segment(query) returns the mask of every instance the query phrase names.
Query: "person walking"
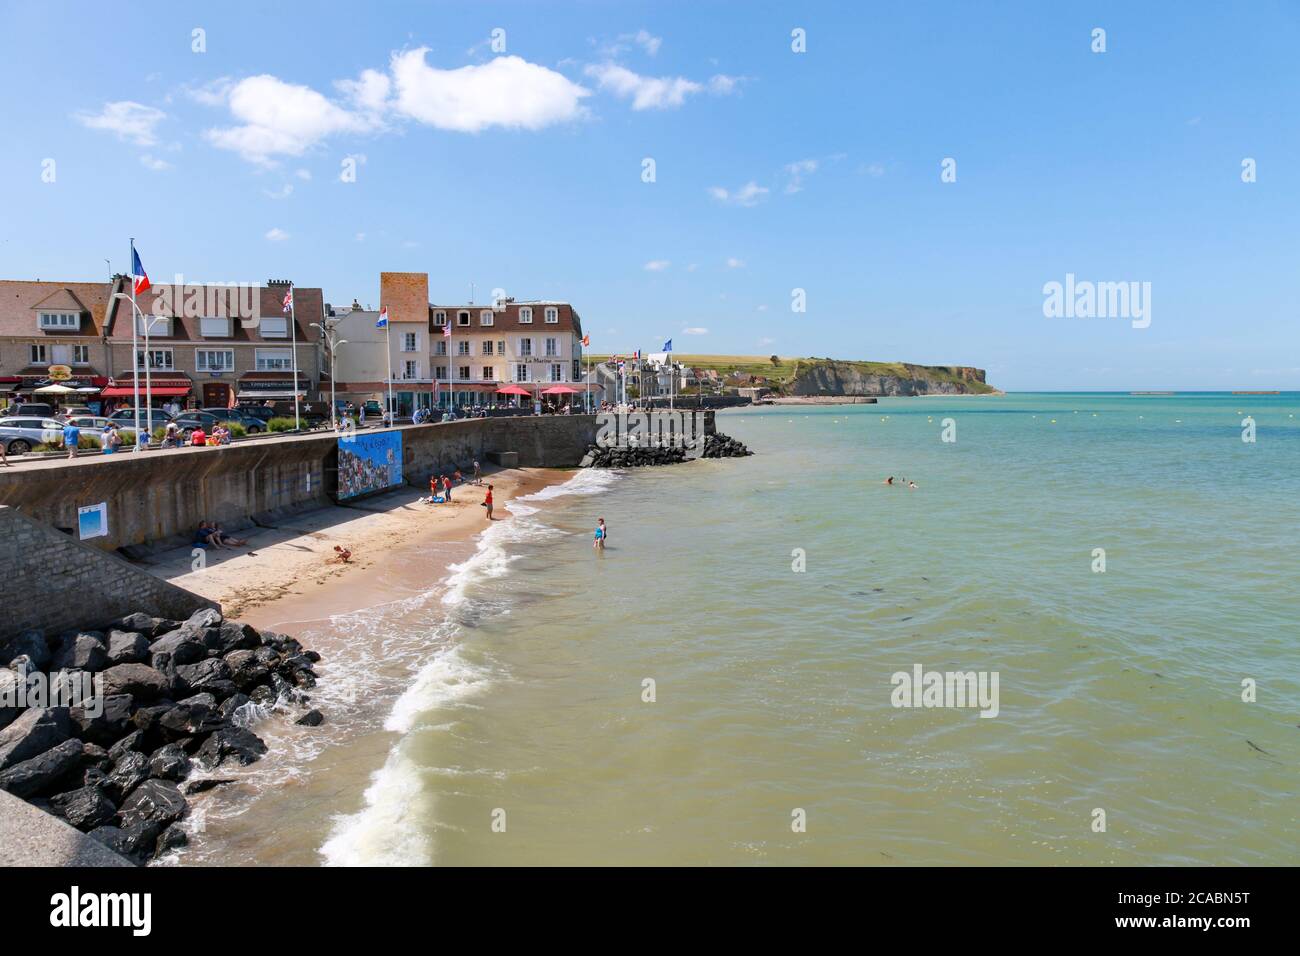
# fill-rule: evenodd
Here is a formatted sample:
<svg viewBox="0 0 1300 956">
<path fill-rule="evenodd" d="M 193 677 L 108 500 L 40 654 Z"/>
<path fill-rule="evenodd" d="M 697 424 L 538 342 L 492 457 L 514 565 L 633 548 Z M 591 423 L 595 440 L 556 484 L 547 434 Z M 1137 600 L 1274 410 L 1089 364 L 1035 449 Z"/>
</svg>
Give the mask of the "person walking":
<svg viewBox="0 0 1300 956">
<path fill-rule="evenodd" d="M 106 455 L 116 453 L 120 447 L 122 440 L 116 423 L 110 423 L 104 427 L 101 439 L 102 453 Z"/>
<path fill-rule="evenodd" d="M 494 520 L 493 515 L 493 487 L 490 483 L 487 487 L 483 504 L 486 510 L 486 516 L 488 521 Z"/>
<path fill-rule="evenodd" d="M 73 460 L 76 456 L 77 448 L 80 436 L 80 430 L 73 421 L 69 420 L 65 425 L 63 429 L 63 439 L 65 448 L 68 450 L 68 458 Z"/>
</svg>

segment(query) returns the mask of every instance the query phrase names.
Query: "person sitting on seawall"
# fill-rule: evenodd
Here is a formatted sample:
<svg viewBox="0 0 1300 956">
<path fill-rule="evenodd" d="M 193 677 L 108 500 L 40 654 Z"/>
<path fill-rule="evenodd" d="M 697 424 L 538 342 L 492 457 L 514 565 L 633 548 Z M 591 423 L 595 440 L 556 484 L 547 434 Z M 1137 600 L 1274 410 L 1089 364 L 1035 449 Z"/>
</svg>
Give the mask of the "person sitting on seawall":
<svg viewBox="0 0 1300 956">
<path fill-rule="evenodd" d="M 190 438 L 190 445 L 197 447 L 201 447 L 206 445 L 207 437 L 201 426 L 197 426 L 192 432 Z"/>
</svg>

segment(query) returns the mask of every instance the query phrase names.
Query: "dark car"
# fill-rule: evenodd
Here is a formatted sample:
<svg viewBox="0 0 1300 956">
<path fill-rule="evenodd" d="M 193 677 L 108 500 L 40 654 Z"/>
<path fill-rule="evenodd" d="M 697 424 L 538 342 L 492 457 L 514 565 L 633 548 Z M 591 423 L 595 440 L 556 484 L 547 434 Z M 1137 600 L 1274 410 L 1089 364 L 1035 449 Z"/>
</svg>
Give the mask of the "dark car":
<svg viewBox="0 0 1300 956">
<path fill-rule="evenodd" d="M 20 415 L 24 417 L 32 417 L 51 418 L 55 416 L 54 406 L 44 403 L 29 403 L 20 403 L 7 410 L 5 414 L 10 415 Z"/>
<path fill-rule="evenodd" d="M 150 416 L 149 409 L 141 408 L 139 412 L 142 425 L 146 423 L 146 419 L 150 419 L 150 432 L 172 420 L 172 415 L 159 408 L 153 408 Z M 135 409 L 126 408 L 118 410 L 107 416 L 108 420 L 116 423 L 121 427 L 135 428 Z"/>
<path fill-rule="evenodd" d="M 176 424 L 184 439 L 188 442 L 193 431 L 201 427 L 205 434 L 210 436 L 213 430 L 223 419 L 204 411 L 186 411 L 172 420 Z"/>
<path fill-rule="evenodd" d="M 265 423 L 275 416 L 275 410 L 271 407 L 261 404 L 255 405 L 241 405 L 237 410 L 246 415 L 257 419 Z"/>
<path fill-rule="evenodd" d="M 200 411 L 212 415 L 222 421 L 236 422 L 244 427 L 246 434 L 256 434 L 266 431 L 266 420 L 247 413 L 239 409 L 219 408 L 205 408 Z"/>
</svg>

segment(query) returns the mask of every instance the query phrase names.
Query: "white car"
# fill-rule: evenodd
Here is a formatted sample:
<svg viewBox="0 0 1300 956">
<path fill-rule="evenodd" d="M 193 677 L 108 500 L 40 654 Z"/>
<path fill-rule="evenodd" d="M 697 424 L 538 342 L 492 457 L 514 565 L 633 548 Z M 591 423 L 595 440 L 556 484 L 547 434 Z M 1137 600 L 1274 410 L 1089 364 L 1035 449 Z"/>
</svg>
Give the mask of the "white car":
<svg viewBox="0 0 1300 956">
<path fill-rule="evenodd" d="M 43 443 L 51 444 L 61 442 L 63 423 L 53 418 L 27 417 L 19 415 L 0 419 L 0 441 L 4 444 L 6 455 L 19 455 L 28 453 L 36 446 Z"/>
</svg>

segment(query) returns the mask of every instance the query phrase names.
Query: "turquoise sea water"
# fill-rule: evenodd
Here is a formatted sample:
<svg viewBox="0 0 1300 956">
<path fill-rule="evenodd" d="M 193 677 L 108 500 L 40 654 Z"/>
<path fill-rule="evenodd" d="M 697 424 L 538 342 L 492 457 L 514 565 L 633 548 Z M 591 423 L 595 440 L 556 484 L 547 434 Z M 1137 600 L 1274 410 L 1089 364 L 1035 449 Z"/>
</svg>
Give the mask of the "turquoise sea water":
<svg viewBox="0 0 1300 956">
<path fill-rule="evenodd" d="M 874 406 L 772 408 L 720 413 L 718 427 L 752 447 L 755 457 L 613 474 L 592 472 L 516 506 L 522 517 L 493 529 L 446 587 L 391 608 L 323 623 L 409 655 L 408 677 L 384 722 L 302 767 L 337 783 L 316 789 L 298 839 L 317 861 L 339 863 L 559 864 L 1296 864 L 1300 742 L 1300 396 L 1025 394 L 988 398 L 887 399 Z M 907 709 L 891 706 L 892 673 L 923 669 L 998 673 L 999 715 L 958 708 Z M 590 530 L 601 515 L 611 527 L 607 553 L 593 553 Z M 889 474 L 917 481 L 917 490 L 882 485 Z M 1245 416 L 1257 422 L 1257 441 L 1241 441 Z M 1255 681 L 1257 700 L 1243 703 L 1243 680 Z M 941 441 L 945 418 L 955 422 L 956 442 Z M 806 571 L 791 570 L 796 548 L 805 554 Z M 1096 548 L 1105 549 L 1105 573 L 1094 571 Z M 791 829 L 802 810 L 807 832 Z"/>
</svg>

